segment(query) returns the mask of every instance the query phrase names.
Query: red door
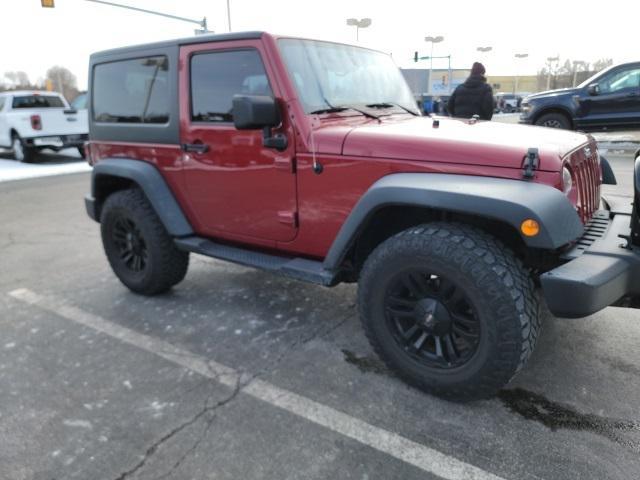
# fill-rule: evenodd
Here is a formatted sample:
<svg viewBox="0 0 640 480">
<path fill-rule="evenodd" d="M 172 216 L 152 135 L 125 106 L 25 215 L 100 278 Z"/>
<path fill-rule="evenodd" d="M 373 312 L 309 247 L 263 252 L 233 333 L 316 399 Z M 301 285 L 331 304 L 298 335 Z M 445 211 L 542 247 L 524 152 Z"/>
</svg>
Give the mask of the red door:
<svg viewBox="0 0 640 480">
<path fill-rule="evenodd" d="M 283 152 L 263 147 L 262 130 L 238 130 L 234 128 L 231 108 L 233 95 L 237 94 L 281 96 L 259 41 L 242 41 L 202 44 L 183 47 L 181 51 L 180 86 L 181 143 L 189 150 L 184 153 L 183 168 L 191 209 L 195 217 L 198 233 L 205 236 L 225 238 L 263 245 L 274 245 L 276 241 L 291 241 L 297 233 L 297 208 L 295 175 L 293 166 L 294 144 L 288 119 L 283 115 L 283 124 L 273 133 L 283 133 L 289 138 L 289 147 Z"/>
</svg>

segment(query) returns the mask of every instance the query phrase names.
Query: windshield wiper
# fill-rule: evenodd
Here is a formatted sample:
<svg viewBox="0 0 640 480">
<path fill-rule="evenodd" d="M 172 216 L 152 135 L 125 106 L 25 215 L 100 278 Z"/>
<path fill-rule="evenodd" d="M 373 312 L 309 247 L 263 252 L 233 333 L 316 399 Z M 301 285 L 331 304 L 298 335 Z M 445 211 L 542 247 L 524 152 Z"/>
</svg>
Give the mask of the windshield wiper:
<svg viewBox="0 0 640 480">
<path fill-rule="evenodd" d="M 396 107 L 401 109 L 412 115 L 416 116 L 420 116 L 419 114 L 412 110 L 397 103 L 391 102 L 379 102 L 381 103 L 377 103 L 367 104 L 366 107 L 371 108 L 382 108 L 380 109 Z"/>
<path fill-rule="evenodd" d="M 353 110 L 360 113 L 366 117 L 380 121 L 380 117 L 357 107 L 346 105 L 344 106 L 330 106 L 326 108 L 315 110 L 309 113 L 314 114 L 333 113 L 342 112 L 346 110 Z M 327 102 L 328 106 L 330 104 Z"/>
</svg>

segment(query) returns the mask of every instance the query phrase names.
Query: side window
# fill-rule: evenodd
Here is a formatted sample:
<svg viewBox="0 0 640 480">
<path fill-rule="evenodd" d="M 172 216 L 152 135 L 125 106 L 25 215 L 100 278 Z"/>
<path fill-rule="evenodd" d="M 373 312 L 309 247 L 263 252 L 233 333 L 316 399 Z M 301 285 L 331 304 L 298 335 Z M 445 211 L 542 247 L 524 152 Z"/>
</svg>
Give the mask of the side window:
<svg viewBox="0 0 640 480">
<path fill-rule="evenodd" d="M 101 64 L 94 66 L 93 90 L 93 119 L 98 122 L 119 123 L 142 123 L 161 124 L 169 122 L 169 109 L 168 60 L 166 56 L 154 56 L 150 57 Z"/>
<path fill-rule="evenodd" d="M 85 93 L 80 93 L 71 103 L 71 107 L 75 109 L 75 110 L 79 110 L 86 109 L 87 98 L 87 94 Z"/>
<path fill-rule="evenodd" d="M 630 88 L 640 88 L 640 67 L 638 67 L 613 73 L 607 76 L 598 83 L 600 88 L 600 93 L 614 93 L 618 91 Z"/>
<path fill-rule="evenodd" d="M 190 66 L 191 76 L 191 120 L 197 122 L 233 122 L 232 109 L 232 99 L 234 95 L 239 94 L 273 96 L 272 91 L 259 52 L 253 49 L 247 50 L 213 52 L 196 54 L 192 57 Z"/>
</svg>

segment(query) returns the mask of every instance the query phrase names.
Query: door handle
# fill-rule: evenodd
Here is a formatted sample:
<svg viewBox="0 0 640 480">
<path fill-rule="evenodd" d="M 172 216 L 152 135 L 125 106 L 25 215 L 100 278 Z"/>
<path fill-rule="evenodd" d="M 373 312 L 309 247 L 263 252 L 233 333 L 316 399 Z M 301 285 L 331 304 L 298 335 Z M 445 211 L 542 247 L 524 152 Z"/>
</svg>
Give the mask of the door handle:
<svg viewBox="0 0 640 480">
<path fill-rule="evenodd" d="M 181 147 L 184 152 L 203 154 L 209 151 L 209 145 L 202 143 L 185 143 L 181 145 Z"/>
<path fill-rule="evenodd" d="M 630 92 L 625 96 L 630 97 L 634 97 L 638 96 L 638 93 L 636 92 Z"/>
</svg>

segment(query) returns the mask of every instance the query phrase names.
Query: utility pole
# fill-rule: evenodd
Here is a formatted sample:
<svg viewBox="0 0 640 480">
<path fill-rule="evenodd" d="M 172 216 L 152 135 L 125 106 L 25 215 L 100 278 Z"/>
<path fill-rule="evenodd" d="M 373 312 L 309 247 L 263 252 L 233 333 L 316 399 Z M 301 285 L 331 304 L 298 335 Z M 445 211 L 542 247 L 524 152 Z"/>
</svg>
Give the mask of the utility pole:
<svg viewBox="0 0 640 480">
<path fill-rule="evenodd" d="M 230 4 L 230 0 L 228 0 L 226 1 L 227 9 L 227 13 L 228 27 L 228 31 L 231 32 L 232 30 L 231 23 Z"/>
</svg>

